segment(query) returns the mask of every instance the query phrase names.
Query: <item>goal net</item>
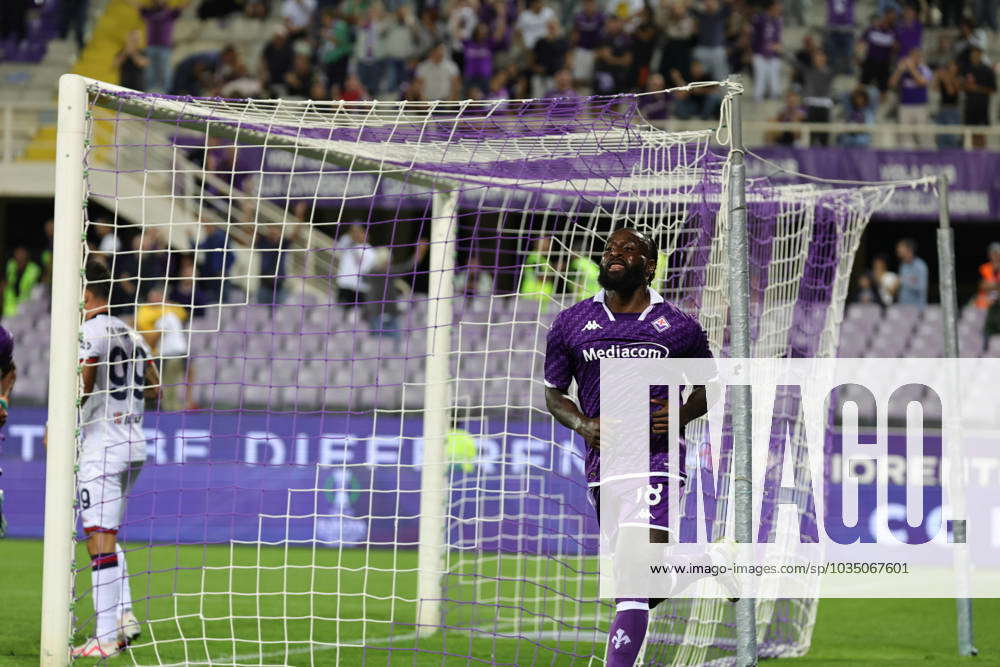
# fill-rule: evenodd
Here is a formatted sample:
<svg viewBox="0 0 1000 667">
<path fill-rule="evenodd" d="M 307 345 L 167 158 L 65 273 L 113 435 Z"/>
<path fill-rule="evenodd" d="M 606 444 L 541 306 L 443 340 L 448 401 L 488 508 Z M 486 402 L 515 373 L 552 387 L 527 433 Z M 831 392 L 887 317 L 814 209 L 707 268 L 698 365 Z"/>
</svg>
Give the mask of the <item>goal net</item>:
<svg viewBox="0 0 1000 667">
<path fill-rule="evenodd" d="M 77 262 L 102 261 L 111 270 L 110 310 L 145 336 L 160 371 L 163 397 L 141 424 L 147 459 L 126 499 L 117 539 L 124 552 L 121 582 L 143 629 L 128 653 L 137 664 L 438 664 L 585 665 L 601 663 L 614 605 L 598 598 L 597 524 L 586 494 L 582 440 L 552 420 L 545 407 L 542 371 L 547 329 L 562 307 L 596 294 L 596 261 L 609 231 L 624 224 L 646 230 L 660 247 L 655 289 L 699 318 L 717 355 L 728 354 L 726 155 L 712 146 L 713 131 L 665 132 L 643 121 L 641 96 L 425 103 L 194 99 L 147 95 L 88 81 L 79 134 L 60 138 L 83 158 L 60 161 L 63 184 L 83 180 L 83 201 L 61 188 L 62 211 L 85 211 L 81 229 L 61 217 L 57 235 L 75 235 Z M 754 356 L 832 356 L 835 348 L 853 255 L 866 221 L 892 190 L 774 186 L 762 179 L 748 182 L 751 335 Z M 733 606 L 721 601 L 680 599 L 662 604 L 651 617 L 646 664 L 723 663 L 735 654 Z M 816 602 L 784 598 L 777 592 L 756 604 L 761 656 L 799 655 L 809 648 Z M 77 546 L 72 630 L 80 643 L 94 626 L 89 559 Z M 54 389 L 53 430 L 81 443 L 84 414 Z M 82 386 L 60 373 L 53 347 L 53 372 L 82 399 Z M 123 415 L 91 410 L 85 419 L 113 421 Z M 72 304 L 80 293 L 68 278 Z M 114 362 L 97 372 L 118 374 Z M 111 233 L 121 244 L 101 243 Z"/>
</svg>

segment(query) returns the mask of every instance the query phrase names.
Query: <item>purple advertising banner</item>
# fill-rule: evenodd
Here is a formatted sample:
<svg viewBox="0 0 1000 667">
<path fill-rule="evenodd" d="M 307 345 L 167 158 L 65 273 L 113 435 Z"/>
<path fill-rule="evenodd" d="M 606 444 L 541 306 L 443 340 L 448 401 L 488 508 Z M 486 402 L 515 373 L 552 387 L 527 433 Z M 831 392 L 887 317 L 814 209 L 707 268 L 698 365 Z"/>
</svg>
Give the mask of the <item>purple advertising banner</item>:
<svg viewBox="0 0 1000 667">
<path fill-rule="evenodd" d="M 785 170 L 825 178 L 869 182 L 913 179 L 944 174 L 950 178 L 950 211 L 953 220 L 997 222 L 1000 218 L 1000 153 L 987 151 L 967 151 L 958 149 L 901 151 L 858 148 L 799 148 L 763 147 L 753 149 L 755 153 Z M 876 217 L 884 219 L 938 220 L 938 205 L 936 195 L 931 188 L 899 188 Z M 766 163 L 751 157 L 747 162 L 748 178 L 768 177 L 777 183 L 792 182 L 783 172 Z"/>
<path fill-rule="evenodd" d="M 318 541 L 327 545 L 417 546 L 422 448 L 421 419 L 363 415 L 310 415 L 222 412 L 153 414 L 147 416 L 148 460 L 129 498 L 121 536 L 127 541 L 181 543 Z M 514 422 L 499 420 L 466 425 L 475 435 L 477 460 L 453 467 L 449 541 L 458 547 L 546 554 L 597 553 L 596 516 L 587 496 L 580 442 L 548 419 Z M 854 469 L 858 487 L 858 520 L 850 526 L 841 522 L 841 478 L 831 474 L 816 491 L 826 494 L 826 531 L 839 542 L 867 541 L 885 527 L 920 543 L 921 533 L 941 518 L 940 437 L 932 436 L 924 439 L 925 487 L 922 524 L 909 527 L 899 509 L 905 506 L 906 487 L 891 472 L 902 467 L 907 442 L 903 434 L 888 435 L 890 460 L 889 507 L 878 510 L 873 470 Z M 11 537 L 41 538 L 43 531 L 44 481 L 43 408 L 23 408 L 13 411 L 0 457 L 0 486 L 7 494 L 4 509 Z M 990 474 L 974 471 L 969 504 L 986 524 L 1000 518 Z M 695 493 L 714 506 L 713 486 L 703 470 L 702 480 L 690 479 L 686 489 L 681 536 L 694 530 Z M 839 470 L 840 436 L 832 435 L 825 446 L 828 470 Z"/>
</svg>

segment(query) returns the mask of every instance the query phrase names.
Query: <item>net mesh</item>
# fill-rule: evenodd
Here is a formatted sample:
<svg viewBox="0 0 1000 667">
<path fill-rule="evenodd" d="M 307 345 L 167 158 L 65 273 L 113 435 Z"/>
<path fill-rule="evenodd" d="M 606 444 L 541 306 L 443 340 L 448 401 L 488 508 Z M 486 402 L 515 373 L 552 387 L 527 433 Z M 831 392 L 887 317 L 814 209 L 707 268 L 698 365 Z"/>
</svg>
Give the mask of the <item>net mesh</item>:
<svg viewBox="0 0 1000 667">
<path fill-rule="evenodd" d="M 596 260 L 609 230 L 626 224 L 649 232 L 661 250 L 654 287 L 700 319 L 716 355 L 728 349 L 726 161 L 711 150 L 712 131 L 667 133 L 643 122 L 636 96 L 420 104 L 187 99 L 146 95 L 102 85 L 91 87 L 85 166 L 89 237 L 117 234 L 121 249 L 87 245 L 85 259 L 106 261 L 112 272 L 111 310 L 149 339 L 163 378 L 161 409 L 144 415 L 148 460 L 129 495 L 118 538 L 127 553 L 131 597 L 144 631 L 129 653 L 137 663 L 310 664 L 591 664 L 602 660 L 613 605 L 597 598 L 597 523 L 586 497 L 582 440 L 552 420 L 545 407 L 542 368 L 547 330 L 561 308 L 596 293 Z M 828 189 L 753 181 L 748 186 L 752 339 L 755 356 L 832 356 L 854 251 L 866 221 L 892 188 Z M 648 664 L 726 663 L 735 652 L 732 606 L 717 600 L 675 600 L 654 612 L 645 657 Z M 783 599 L 779 592 L 757 604 L 762 656 L 799 655 L 807 648 L 815 617 L 815 601 Z M 446 486 L 442 502 L 433 507 L 423 495 L 425 413 L 445 409 Z M 421 576 L 441 586 L 434 628 L 419 624 Z M 444 548 L 422 561 L 421 517 L 436 517 L 443 526 Z M 89 574 L 80 564 L 76 628 L 81 637 L 89 631 Z M 441 206 L 442 196 L 453 197 L 454 214 Z M 688 438 L 703 438 L 695 423 Z"/>
</svg>

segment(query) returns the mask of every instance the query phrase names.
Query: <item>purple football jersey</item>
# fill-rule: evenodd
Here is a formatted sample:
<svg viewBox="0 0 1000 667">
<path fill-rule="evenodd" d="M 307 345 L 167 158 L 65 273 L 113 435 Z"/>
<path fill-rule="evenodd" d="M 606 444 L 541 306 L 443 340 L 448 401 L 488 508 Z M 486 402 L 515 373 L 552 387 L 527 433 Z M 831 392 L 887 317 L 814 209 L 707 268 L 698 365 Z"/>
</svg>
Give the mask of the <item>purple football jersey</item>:
<svg viewBox="0 0 1000 667">
<path fill-rule="evenodd" d="M 605 304 L 603 290 L 594 297 L 578 303 L 559 313 L 548 333 L 544 376 L 546 385 L 566 392 L 574 378 L 578 386 L 578 398 L 583 414 L 592 418 L 600 413 L 600 359 L 616 358 L 711 357 L 707 336 L 697 321 L 650 289 L 650 306 L 642 313 L 612 313 Z M 651 454 L 650 471 L 666 472 L 668 463 L 666 436 L 651 435 L 650 446 Z M 586 459 L 587 482 L 596 482 L 599 478 L 599 452 L 588 448 Z M 667 399 L 667 387 L 651 387 L 650 398 Z M 681 476 L 685 457 L 683 435 L 680 445 Z M 651 411 L 660 407 L 650 404 Z"/>
</svg>

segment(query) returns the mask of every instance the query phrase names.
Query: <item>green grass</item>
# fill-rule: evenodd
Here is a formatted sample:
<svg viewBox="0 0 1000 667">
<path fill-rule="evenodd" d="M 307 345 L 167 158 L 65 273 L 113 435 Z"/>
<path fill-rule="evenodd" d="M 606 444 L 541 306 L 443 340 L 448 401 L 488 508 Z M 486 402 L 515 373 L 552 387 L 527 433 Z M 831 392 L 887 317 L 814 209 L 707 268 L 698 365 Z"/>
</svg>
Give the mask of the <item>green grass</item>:
<svg viewBox="0 0 1000 667">
<path fill-rule="evenodd" d="M 415 605 L 400 600 L 415 597 L 415 553 L 409 552 L 290 549 L 243 547 L 178 547 L 161 545 L 129 553 L 136 614 L 144 623 L 145 636 L 129 656 L 110 661 L 116 664 L 190 663 L 239 655 L 241 663 L 313 665 L 442 665 L 469 664 L 468 658 L 443 658 L 449 654 L 475 656 L 474 664 L 545 665 L 586 665 L 588 656 L 602 648 L 587 640 L 558 642 L 559 653 L 537 645 L 553 646 L 551 638 L 539 643 L 494 638 L 493 628 L 513 633 L 513 611 L 453 603 L 446 610 L 449 624 L 484 628 L 477 636 L 455 631 L 417 640 L 412 633 Z M 972 661 L 955 656 L 955 616 L 953 600 L 822 600 L 811 650 L 807 657 L 786 661 L 797 665 L 934 664 L 1000 664 L 1000 600 L 975 600 L 978 658 Z M 26 540 L 0 540 L 0 573 L 0 665 L 38 665 L 41 574 L 41 542 Z M 550 560 L 489 560 L 485 566 L 509 580 L 502 584 L 456 575 L 446 582 L 449 598 L 464 600 L 485 599 L 502 592 L 505 597 L 527 600 L 524 606 L 532 613 L 558 617 L 595 612 L 558 607 L 538 586 L 539 581 L 581 598 L 593 597 L 593 591 L 575 589 L 573 582 L 560 579 Z M 521 633 L 553 634 L 556 624 L 539 622 Z M 89 589 L 89 570 L 83 569 L 78 589 Z M 306 649 L 309 638 L 329 644 L 311 652 Z M 79 615 L 86 625 L 91 605 L 85 600 Z M 366 627 L 365 649 L 346 646 L 359 643 Z M 201 637 L 240 638 L 204 642 Z M 418 651 L 388 651 L 390 646 Z M 155 648 L 148 642 L 155 635 Z"/>
</svg>

